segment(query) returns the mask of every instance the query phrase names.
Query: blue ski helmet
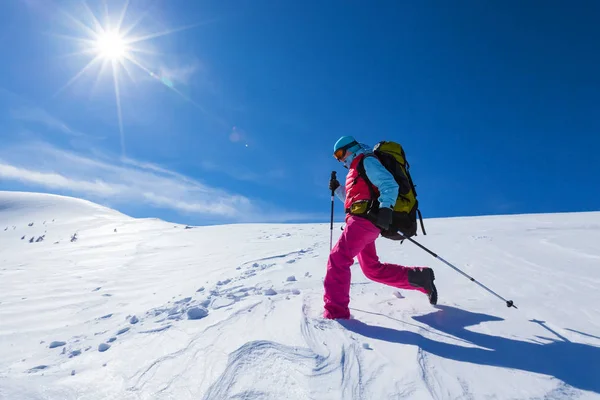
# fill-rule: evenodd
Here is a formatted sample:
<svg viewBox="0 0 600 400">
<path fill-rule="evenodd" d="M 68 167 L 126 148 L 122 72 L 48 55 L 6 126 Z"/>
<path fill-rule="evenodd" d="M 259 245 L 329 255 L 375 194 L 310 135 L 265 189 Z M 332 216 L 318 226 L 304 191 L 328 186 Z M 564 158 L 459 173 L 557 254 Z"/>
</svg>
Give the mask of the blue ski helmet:
<svg viewBox="0 0 600 400">
<path fill-rule="evenodd" d="M 356 152 L 360 147 L 359 143 L 351 136 L 343 136 L 334 144 L 334 155 L 338 160 L 342 159 L 345 155 L 347 151 Z"/>
</svg>

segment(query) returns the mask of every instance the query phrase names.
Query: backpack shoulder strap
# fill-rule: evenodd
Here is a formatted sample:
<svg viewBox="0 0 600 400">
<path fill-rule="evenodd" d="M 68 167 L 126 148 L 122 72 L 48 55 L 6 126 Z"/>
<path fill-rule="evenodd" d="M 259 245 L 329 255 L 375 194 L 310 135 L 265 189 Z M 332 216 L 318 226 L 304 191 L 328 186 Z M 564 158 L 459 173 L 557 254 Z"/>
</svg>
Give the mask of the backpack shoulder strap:
<svg viewBox="0 0 600 400">
<path fill-rule="evenodd" d="M 364 154 L 364 156 L 359 162 L 357 166 L 358 177 L 355 179 L 354 184 L 356 183 L 356 179 L 359 177 L 365 180 L 369 189 L 371 197 L 371 201 L 377 201 L 377 196 L 374 189 L 374 186 L 368 177 L 364 165 L 364 160 L 368 157 L 377 157 L 373 153 L 369 152 Z"/>
</svg>

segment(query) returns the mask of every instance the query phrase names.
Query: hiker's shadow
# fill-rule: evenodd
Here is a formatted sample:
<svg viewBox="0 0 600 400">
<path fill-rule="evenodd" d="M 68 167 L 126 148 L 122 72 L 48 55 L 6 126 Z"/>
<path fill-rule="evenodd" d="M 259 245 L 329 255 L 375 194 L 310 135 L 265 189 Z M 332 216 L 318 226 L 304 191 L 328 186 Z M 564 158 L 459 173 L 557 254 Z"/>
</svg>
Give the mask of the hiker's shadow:
<svg viewBox="0 0 600 400">
<path fill-rule="evenodd" d="M 449 306 L 438 306 L 438 311 L 412 318 L 437 330 L 464 340 L 486 349 L 469 347 L 436 341 L 414 332 L 369 325 L 356 320 L 343 321 L 339 322 L 348 329 L 364 336 L 385 341 L 417 346 L 429 353 L 445 358 L 463 362 L 522 370 L 552 376 L 576 388 L 600 393 L 600 347 L 561 340 L 555 340 L 549 343 L 521 341 L 469 331 L 466 327 L 489 321 L 499 321 L 503 319 L 491 315 L 474 313 Z"/>
</svg>

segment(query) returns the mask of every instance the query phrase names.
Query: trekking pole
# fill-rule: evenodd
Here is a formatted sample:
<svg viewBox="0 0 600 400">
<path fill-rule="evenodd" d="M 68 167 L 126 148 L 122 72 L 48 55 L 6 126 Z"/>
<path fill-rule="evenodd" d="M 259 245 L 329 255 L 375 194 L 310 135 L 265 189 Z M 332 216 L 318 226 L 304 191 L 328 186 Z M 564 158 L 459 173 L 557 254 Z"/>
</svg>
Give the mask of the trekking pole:
<svg viewBox="0 0 600 400">
<path fill-rule="evenodd" d="M 335 194 L 333 189 L 331 192 L 331 207 L 330 228 L 330 252 L 332 248 L 333 231 L 333 227 L 334 209 L 334 200 Z M 333 180 L 336 179 L 336 171 L 332 171 L 331 174 L 331 178 L 329 179 Z"/>
<path fill-rule="evenodd" d="M 478 285 L 491 294 L 500 299 L 506 303 L 507 307 L 513 307 L 517 309 L 512 300 L 507 300 L 473 278 L 438 255 L 424 246 L 409 237 L 405 238 L 419 247 L 434 257 L 450 267 L 459 273 Z"/>
</svg>

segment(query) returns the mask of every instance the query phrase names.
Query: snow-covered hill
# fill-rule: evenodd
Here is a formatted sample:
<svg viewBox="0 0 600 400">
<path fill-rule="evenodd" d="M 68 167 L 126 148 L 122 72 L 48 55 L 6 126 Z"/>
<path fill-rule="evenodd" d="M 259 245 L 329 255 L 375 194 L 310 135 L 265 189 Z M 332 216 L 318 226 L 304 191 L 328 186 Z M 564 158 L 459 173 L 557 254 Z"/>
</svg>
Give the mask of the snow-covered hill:
<svg viewBox="0 0 600 400">
<path fill-rule="evenodd" d="M 600 213 L 482 217 L 426 220 L 429 235 L 416 239 L 519 306 L 519 310 L 512 309 L 410 243 L 400 244 L 382 239 L 378 243 L 382 260 L 412 265 L 429 265 L 435 268 L 440 299 L 439 307 L 430 306 L 422 293 L 395 290 L 367 280 L 354 264 L 351 303 L 354 320 L 341 322 L 322 320 L 322 285 L 329 244 L 329 224 L 295 225 L 235 225 L 192 228 L 151 219 L 134 219 L 86 201 L 52 195 L 0 192 L 0 399 L 538 399 L 599 399 L 600 389 Z"/>
</svg>

